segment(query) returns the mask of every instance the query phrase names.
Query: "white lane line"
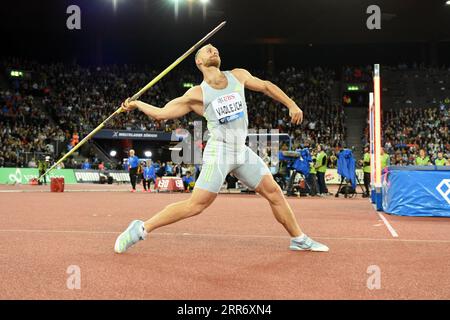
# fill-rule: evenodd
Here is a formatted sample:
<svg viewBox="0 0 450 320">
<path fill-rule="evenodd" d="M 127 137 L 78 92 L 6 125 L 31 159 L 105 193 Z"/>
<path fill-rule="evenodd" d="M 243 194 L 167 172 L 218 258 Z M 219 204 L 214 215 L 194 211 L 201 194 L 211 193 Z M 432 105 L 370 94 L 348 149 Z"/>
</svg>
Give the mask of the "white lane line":
<svg viewBox="0 0 450 320">
<path fill-rule="evenodd" d="M 250 238 L 259 239 L 263 238 L 276 239 L 288 239 L 288 236 L 260 235 L 248 235 L 226 234 L 203 234 L 181 233 L 170 233 L 154 232 L 149 236 L 181 236 L 218 238 Z M 406 242 L 429 243 L 444 243 L 449 244 L 450 240 L 437 240 L 415 239 L 369 238 L 347 237 L 329 237 L 311 236 L 315 239 L 334 240 L 357 241 L 373 241 L 396 242 Z M 122 232 L 114 231 L 99 231 L 77 230 L 41 230 L 19 229 L 0 229 L 0 233 L 7 233 L 11 232 L 22 233 L 51 233 L 74 234 L 119 234 Z"/>
<path fill-rule="evenodd" d="M 398 236 L 398 235 L 396 231 L 391 225 L 385 217 L 379 212 L 377 212 L 379 216 L 383 221 L 390 233 L 391 233 L 392 237 L 397 238 Z"/>
</svg>

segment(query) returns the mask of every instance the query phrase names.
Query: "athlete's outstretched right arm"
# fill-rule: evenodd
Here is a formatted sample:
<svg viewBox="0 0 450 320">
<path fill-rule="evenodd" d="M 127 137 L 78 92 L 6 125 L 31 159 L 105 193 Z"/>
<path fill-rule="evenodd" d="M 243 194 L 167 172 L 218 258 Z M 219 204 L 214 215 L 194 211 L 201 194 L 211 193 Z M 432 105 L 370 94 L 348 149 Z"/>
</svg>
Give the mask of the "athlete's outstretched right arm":
<svg viewBox="0 0 450 320">
<path fill-rule="evenodd" d="M 191 88 L 182 96 L 174 99 L 167 103 L 163 108 L 159 108 L 141 101 L 131 101 L 130 102 L 128 98 L 121 106 L 127 111 L 131 111 L 135 109 L 138 109 L 150 117 L 156 120 L 164 120 L 175 119 L 181 117 L 194 110 L 194 109 L 198 105 L 200 100 L 197 96 L 196 92 Z"/>
</svg>

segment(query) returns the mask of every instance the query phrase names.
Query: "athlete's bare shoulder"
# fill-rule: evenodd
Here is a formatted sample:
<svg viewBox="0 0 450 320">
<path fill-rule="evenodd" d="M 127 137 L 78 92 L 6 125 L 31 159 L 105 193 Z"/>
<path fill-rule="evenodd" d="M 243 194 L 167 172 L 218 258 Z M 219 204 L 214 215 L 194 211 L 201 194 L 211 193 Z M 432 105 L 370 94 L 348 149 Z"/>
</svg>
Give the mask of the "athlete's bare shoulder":
<svg viewBox="0 0 450 320">
<path fill-rule="evenodd" d="M 184 95 L 194 102 L 202 102 L 203 100 L 203 93 L 201 88 L 200 85 L 196 85 L 198 86 L 195 86 L 186 91 L 186 92 Z"/>
<path fill-rule="evenodd" d="M 190 108 L 196 113 L 202 116 L 204 112 L 203 107 L 204 109 L 203 102 L 203 93 L 201 87 L 198 85 L 193 87 L 186 91 L 186 92 L 183 97 L 187 97 L 189 100 L 188 105 L 189 103 Z"/>
<path fill-rule="evenodd" d="M 231 69 L 231 73 L 243 84 L 250 78 L 253 76 L 245 69 L 241 68 L 236 68 L 232 70 Z"/>
</svg>

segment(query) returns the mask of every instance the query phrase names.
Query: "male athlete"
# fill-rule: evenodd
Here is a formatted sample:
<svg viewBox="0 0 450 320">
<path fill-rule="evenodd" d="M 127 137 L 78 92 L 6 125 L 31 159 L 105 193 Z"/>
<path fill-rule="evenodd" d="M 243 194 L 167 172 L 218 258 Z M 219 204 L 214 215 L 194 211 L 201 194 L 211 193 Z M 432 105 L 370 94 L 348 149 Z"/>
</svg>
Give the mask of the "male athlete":
<svg viewBox="0 0 450 320">
<path fill-rule="evenodd" d="M 282 224 L 291 237 L 290 250 L 329 251 L 328 247 L 311 239 L 301 231 L 292 210 L 264 162 L 250 148 L 245 145 L 248 123 L 247 108 L 244 91 L 246 89 L 263 93 L 287 107 L 293 124 L 300 124 L 303 119 L 303 111 L 280 88 L 268 81 L 264 81 L 253 76 L 243 68 L 230 71 L 220 71 L 221 61 L 218 50 L 210 44 L 199 49 L 195 57 L 196 65 L 203 75 L 203 82 L 187 91 L 184 95 L 168 102 L 162 109 L 139 101 L 126 101 L 121 105 L 127 112 L 137 109 L 156 120 L 163 120 L 179 118 L 192 111 L 206 118 L 210 137 L 204 151 L 202 169 L 190 199 L 170 204 L 145 222 L 138 220 L 132 221 L 128 227 L 116 240 L 114 250 L 118 253 L 122 253 L 139 241 L 145 239 L 149 233 L 158 228 L 201 213 L 214 201 L 228 173 L 232 172 L 242 182 L 268 200 L 277 221 Z"/>
</svg>

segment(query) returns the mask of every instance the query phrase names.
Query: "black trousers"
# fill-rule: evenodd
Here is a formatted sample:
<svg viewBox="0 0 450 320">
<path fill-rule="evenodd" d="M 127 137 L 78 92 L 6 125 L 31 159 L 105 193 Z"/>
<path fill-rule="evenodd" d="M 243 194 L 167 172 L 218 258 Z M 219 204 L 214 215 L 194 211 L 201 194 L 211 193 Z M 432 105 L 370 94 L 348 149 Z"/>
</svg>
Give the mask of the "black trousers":
<svg viewBox="0 0 450 320">
<path fill-rule="evenodd" d="M 131 185 L 132 185 L 132 189 L 134 190 L 136 189 L 137 173 L 137 167 L 135 168 L 130 168 L 129 172 Z"/>
<path fill-rule="evenodd" d="M 370 191 L 370 173 L 364 172 L 364 185 L 366 190 L 366 194 L 368 195 L 370 194 L 369 189 Z"/>
<path fill-rule="evenodd" d="M 309 193 L 311 196 L 315 196 L 317 194 L 318 190 L 317 177 L 315 173 L 313 174 L 310 173 L 307 179 L 309 187 Z"/>
<path fill-rule="evenodd" d="M 45 186 L 47 183 L 46 176 L 43 177 L 43 181 L 42 183 L 42 180 L 39 180 L 38 183 L 40 185 L 43 183 L 44 183 Z M 40 170 L 39 172 L 39 176 L 43 175 L 46 171 L 47 170 Z"/>
<path fill-rule="evenodd" d="M 145 190 L 147 190 L 147 185 L 149 190 L 150 189 L 150 185 L 151 179 L 147 179 L 143 178 L 142 181 L 144 189 Z"/>
<path fill-rule="evenodd" d="M 290 173 L 290 177 L 288 183 L 287 191 L 287 195 L 293 195 L 293 186 L 297 172 L 296 170 L 291 170 Z"/>
<path fill-rule="evenodd" d="M 183 182 L 185 189 L 185 190 L 189 190 L 189 191 L 193 189 L 187 182 Z"/>
<path fill-rule="evenodd" d="M 328 193 L 328 190 L 326 186 L 325 179 L 325 173 L 323 172 L 317 172 L 317 176 L 319 189 L 319 193 L 321 194 Z"/>
</svg>

